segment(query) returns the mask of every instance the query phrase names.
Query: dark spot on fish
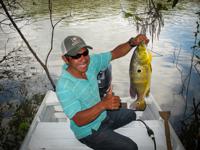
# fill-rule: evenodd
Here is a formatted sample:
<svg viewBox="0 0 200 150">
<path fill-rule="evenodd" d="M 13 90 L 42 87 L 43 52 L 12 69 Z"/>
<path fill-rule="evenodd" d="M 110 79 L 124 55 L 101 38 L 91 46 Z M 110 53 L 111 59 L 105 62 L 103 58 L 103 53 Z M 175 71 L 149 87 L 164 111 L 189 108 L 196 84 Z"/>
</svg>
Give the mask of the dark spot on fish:
<svg viewBox="0 0 200 150">
<path fill-rule="evenodd" d="M 142 70 L 138 69 L 137 72 L 140 73 L 141 71 Z"/>
</svg>

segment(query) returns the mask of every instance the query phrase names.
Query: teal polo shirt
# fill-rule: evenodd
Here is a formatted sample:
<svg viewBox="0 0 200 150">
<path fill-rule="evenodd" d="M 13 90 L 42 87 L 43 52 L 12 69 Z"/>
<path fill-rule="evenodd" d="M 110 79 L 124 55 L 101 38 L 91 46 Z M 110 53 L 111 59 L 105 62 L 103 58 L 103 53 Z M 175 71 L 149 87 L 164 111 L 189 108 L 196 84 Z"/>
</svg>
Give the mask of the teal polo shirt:
<svg viewBox="0 0 200 150">
<path fill-rule="evenodd" d="M 82 111 L 91 107 L 100 102 L 100 98 L 98 85 L 97 76 L 100 71 L 108 66 L 111 60 L 111 53 L 109 52 L 104 52 L 106 53 L 96 54 L 90 56 L 90 63 L 88 67 L 88 69 L 86 73 L 87 77 L 87 80 L 83 79 L 76 78 L 66 71 L 67 67 L 66 63 L 63 67 L 62 73 L 57 83 L 56 88 L 56 93 L 64 112 L 70 120 L 70 126 L 75 135 L 77 139 L 80 139 L 89 135 L 92 133 L 92 129 L 97 130 L 98 130 L 99 127 L 101 123 L 106 117 L 107 113 L 104 111 L 93 121 L 83 126 L 78 126 L 72 119 L 74 115 L 78 112 Z"/>
</svg>

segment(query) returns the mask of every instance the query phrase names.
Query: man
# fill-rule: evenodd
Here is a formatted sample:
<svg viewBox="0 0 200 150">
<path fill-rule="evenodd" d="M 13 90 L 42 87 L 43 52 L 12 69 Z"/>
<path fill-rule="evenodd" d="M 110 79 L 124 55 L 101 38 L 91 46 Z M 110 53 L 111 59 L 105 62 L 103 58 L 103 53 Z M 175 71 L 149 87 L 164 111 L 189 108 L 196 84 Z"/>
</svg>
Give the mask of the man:
<svg viewBox="0 0 200 150">
<path fill-rule="evenodd" d="M 115 132 L 114 129 L 121 127 L 136 119 L 136 113 L 132 110 L 120 108 L 120 98 L 111 94 L 106 95 L 102 100 L 100 99 L 97 78 L 98 73 L 109 65 L 110 61 L 117 59 L 127 54 L 133 47 L 138 45 L 141 41 L 145 41 L 145 43 L 148 43 L 148 38 L 144 35 L 139 35 L 134 38 L 131 38 L 129 41 L 119 45 L 114 50 L 90 56 L 88 50 L 93 48 L 89 46 L 83 41 L 83 39 L 77 36 L 69 36 L 65 38 L 61 45 L 62 51 L 62 58 L 66 64 L 63 67 L 63 71 L 58 81 L 56 88 L 56 92 L 59 100 L 65 113 L 70 120 L 70 126 L 76 137 L 79 141 L 85 144 L 89 147 L 96 150 L 137 150 L 138 148 L 136 143 L 129 138 Z"/>
</svg>

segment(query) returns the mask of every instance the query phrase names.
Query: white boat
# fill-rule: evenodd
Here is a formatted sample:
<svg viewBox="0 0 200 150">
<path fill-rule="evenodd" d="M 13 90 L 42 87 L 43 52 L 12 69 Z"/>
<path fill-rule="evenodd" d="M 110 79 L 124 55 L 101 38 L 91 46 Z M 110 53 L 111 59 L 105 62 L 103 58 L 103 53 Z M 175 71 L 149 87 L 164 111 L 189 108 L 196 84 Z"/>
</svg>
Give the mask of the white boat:
<svg viewBox="0 0 200 150">
<path fill-rule="evenodd" d="M 20 149 L 23 150 L 91 150 L 87 146 L 79 142 L 75 137 L 73 133 L 70 128 L 70 124 L 69 121 L 64 114 L 54 91 L 48 91 L 32 123 Z M 167 150 L 164 122 L 162 118 L 160 117 L 159 112 L 161 110 L 159 106 L 154 99 L 152 95 L 146 98 L 147 104 L 145 111 L 137 111 L 137 118 L 142 120 L 153 130 L 155 138 L 156 144 L 156 150 Z M 137 143 L 139 150 L 154 150 L 154 143 L 147 133 L 147 131 L 143 123 L 139 121 L 134 121 L 123 127 L 116 130 L 118 132 L 124 135 L 129 137 Z M 170 132 L 170 137 L 172 148 L 174 150 L 184 150 L 183 146 L 169 122 Z M 126 102 L 128 107 L 133 100 L 129 97 L 122 98 L 122 102 Z"/>
</svg>

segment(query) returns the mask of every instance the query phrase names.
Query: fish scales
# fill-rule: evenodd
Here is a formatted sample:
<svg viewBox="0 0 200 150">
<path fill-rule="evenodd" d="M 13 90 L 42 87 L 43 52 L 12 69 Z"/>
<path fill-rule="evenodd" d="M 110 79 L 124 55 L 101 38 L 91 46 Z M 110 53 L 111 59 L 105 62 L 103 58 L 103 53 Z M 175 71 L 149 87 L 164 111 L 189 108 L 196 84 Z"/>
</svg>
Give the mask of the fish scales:
<svg viewBox="0 0 200 150">
<path fill-rule="evenodd" d="M 131 104 L 130 106 L 132 109 L 139 110 L 144 110 L 146 107 L 145 97 L 149 95 L 150 89 L 151 79 L 152 69 L 151 65 L 152 57 L 151 51 L 147 50 L 146 46 L 143 42 L 138 45 L 133 54 L 131 59 L 129 71 L 130 79 L 130 94 L 133 99 L 136 95 L 137 97 L 136 101 Z"/>
</svg>

